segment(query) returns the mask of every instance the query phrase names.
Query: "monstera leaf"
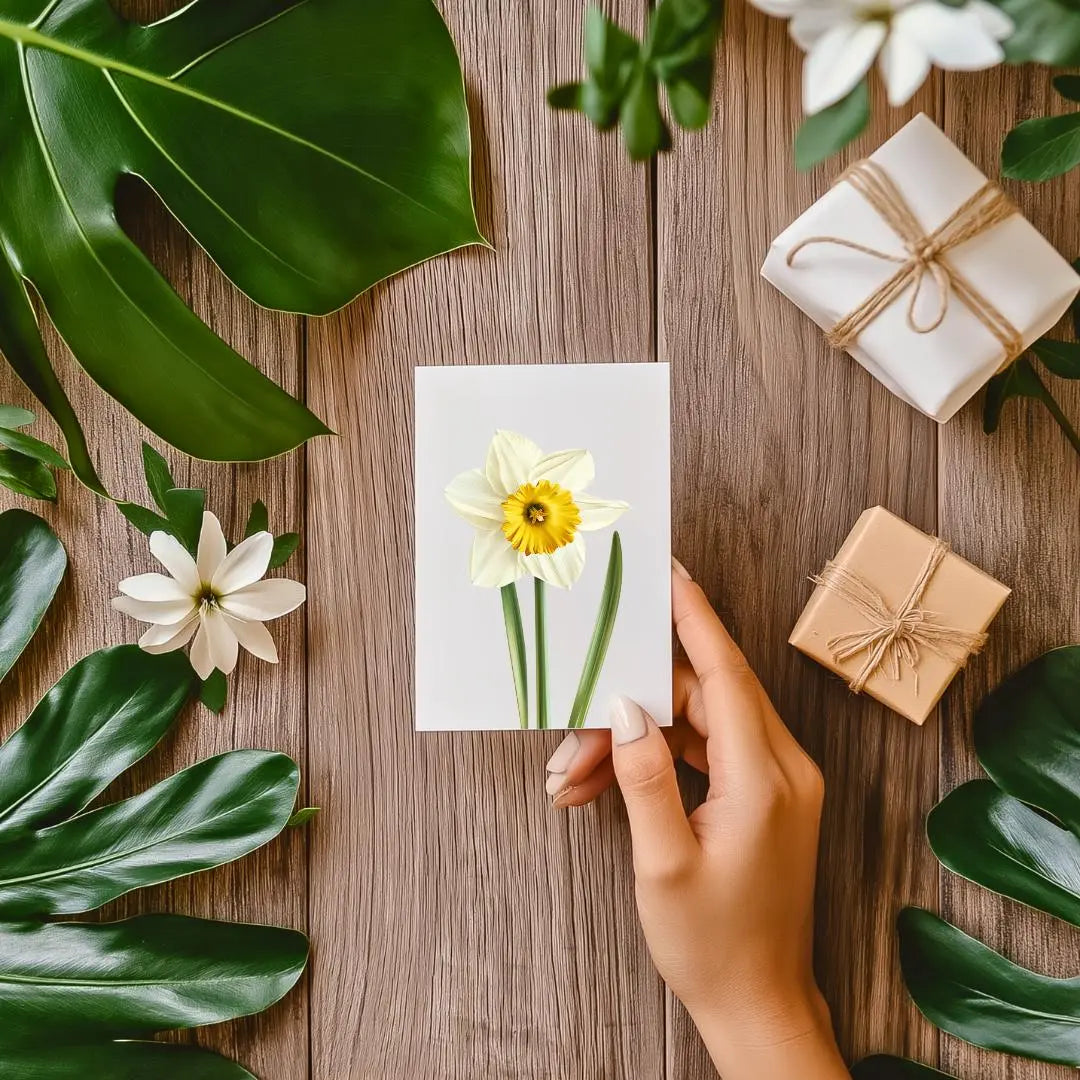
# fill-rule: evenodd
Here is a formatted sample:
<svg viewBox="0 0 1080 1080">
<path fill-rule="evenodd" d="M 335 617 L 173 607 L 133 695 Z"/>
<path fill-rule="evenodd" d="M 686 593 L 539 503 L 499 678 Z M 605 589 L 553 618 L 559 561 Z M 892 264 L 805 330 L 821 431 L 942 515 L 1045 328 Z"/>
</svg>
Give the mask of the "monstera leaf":
<svg viewBox="0 0 1080 1080">
<path fill-rule="evenodd" d="M 298 766 L 284 754 L 239 750 L 200 762 L 127 800 L 86 809 L 121 773 L 157 745 L 192 694 L 196 677 L 182 654 L 150 655 L 130 645 L 91 654 L 67 672 L 0 749 L 0 1074 L 30 1080 L 75 1080 L 89 1076 L 136 1080 L 237 1080 L 251 1075 L 239 1065 L 206 1051 L 146 1042 L 158 1031 L 215 1023 L 263 1010 L 294 986 L 306 963 L 307 941 L 295 931 L 152 914 L 113 925 L 45 921 L 90 910 L 135 889 L 211 868 L 240 857 L 275 837 L 290 820 L 298 787 Z M 0 638 L 14 657 L 32 634 L 63 570 L 63 550 L 42 521 L 15 510 L 0 516 L 0 531 L 15 538 L 0 566 L 0 609 Z"/>
<path fill-rule="evenodd" d="M 147 27 L 123 21 L 105 0 L 0 0 L 0 197 L 0 349 L 66 434 L 71 465 L 85 483 L 103 493 L 76 417 L 45 353 L 30 296 L 36 293 L 67 344 L 92 378 L 157 434 L 186 453 L 213 460 L 253 460 L 280 454 L 327 430 L 317 418 L 243 360 L 192 313 L 121 230 L 113 208 L 117 181 L 124 174 L 140 175 L 236 285 L 261 305 L 312 314 L 329 314 L 381 279 L 426 258 L 480 241 L 470 193 L 470 135 L 461 72 L 452 40 L 431 0 L 373 3 L 354 0 L 195 0 L 178 13 Z"/>
</svg>

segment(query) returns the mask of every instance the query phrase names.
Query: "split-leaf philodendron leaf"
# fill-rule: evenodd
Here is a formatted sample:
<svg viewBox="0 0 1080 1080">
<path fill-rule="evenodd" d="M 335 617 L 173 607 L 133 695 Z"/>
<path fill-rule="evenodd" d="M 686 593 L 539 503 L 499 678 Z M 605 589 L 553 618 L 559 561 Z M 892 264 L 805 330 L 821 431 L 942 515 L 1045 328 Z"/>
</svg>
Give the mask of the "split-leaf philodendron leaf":
<svg viewBox="0 0 1080 1080">
<path fill-rule="evenodd" d="M 287 826 L 298 791 L 298 766 L 285 755 L 253 750 L 233 751 L 196 764 L 126 800 L 86 809 L 121 773 L 155 747 L 192 695 L 197 680 L 183 654 L 150 655 L 131 645 L 91 653 L 66 673 L 0 749 L 0 1076 L 32 1080 L 82 1080 L 89 1075 L 119 1080 L 251 1080 L 245 1068 L 207 1051 L 145 1042 L 159 1031 L 215 1023 L 261 1011 L 283 996 L 301 976 L 308 953 L 304 935 L 278 927 L 251 926 L 153 914 L 114 924 L 54 923 L 52 918 L 87 911 L 132 890 L 218 866 L 260 847 Z M 9 667 L 33 634 L 63 572 L 63 550 L 44 522 L 19 510 L 0 517 L 0 593 L 0 656 Z"/>
<path fill-rule="evenodd" d="M 72 468 L 87 485 L 102 492 L 79 423 L 46 355 L 30 296 L 34 292 L 86 372 L 149 428 L 187 454 L 214 460 L 254 460 L 280 454 L 327 430 L 317 418 L 233 351 L 193 314 L 120 228 L 113 208 L 117 182 L 124 173 L 142 177 L 234 283 L 261 305 L 312 314 L 328 314 L 389 274 L 453 248 L 481 242 L 472 203 L 469 125 L 460 66 L 450 34 L 431 0 L 398 0 L 391 4 L 336 0 L 198 0 L 149 27 L 122 20 L 106 0 L 0 0 L 0 350 L 65 432 Z"/>
</svg>

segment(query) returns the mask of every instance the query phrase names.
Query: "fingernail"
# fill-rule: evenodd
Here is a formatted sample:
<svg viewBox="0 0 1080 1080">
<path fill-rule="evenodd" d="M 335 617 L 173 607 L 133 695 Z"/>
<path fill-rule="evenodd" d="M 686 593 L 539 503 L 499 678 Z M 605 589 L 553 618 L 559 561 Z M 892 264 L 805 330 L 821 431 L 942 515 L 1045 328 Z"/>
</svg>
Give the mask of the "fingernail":
<svg viewBox="0 0 1080 1080">
<path fill-rule="evenodd" d="M 558 792 L 553 799 L 552 806 L 555 809 L 560 809 L 566 807 L 571 794 L 575 789 L 572 787 L 568 787 L 563 790 Z"/>
<path fill-rule="evenodd" d="M 673 570 L 683 579 L 690 582 L 692 579 L 690 574 L 682 564 L 675 557 L 671 557 L 671 562 Z"/>
<path fill-rule="evenodd" d="M 580 740 L 576 733 L 570 733 L 559 745 L 547 763 L 546 768 L 548 774 L 545 786 L 546 793 L 550 796 L 556 796 L 566 785 L 567 770 L 579 750 Z"/>
<path fill-rule="evenodd" d="M 648 730 L 645 714 L 637 703 L 626 697 L 617 697 L 612 705 L 610 719 L 612 739 L 615 744 L 624 745 L 644 737 Z"/>
</svg>

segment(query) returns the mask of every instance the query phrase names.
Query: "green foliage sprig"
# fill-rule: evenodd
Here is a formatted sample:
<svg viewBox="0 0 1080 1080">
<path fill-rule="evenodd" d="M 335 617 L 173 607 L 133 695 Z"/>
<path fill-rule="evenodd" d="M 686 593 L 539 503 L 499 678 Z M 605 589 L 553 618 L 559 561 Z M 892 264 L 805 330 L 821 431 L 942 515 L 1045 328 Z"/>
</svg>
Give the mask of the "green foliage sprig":
<svg viewBox="0 0 1080 1080">
<path fill-rule="evenodd" d="M 236 750 L 198 763 L 127 800 L 99 805 L 94 801 L 116 778 L 158 744 L 191 694 L 196 679 L 182 654 L 151 656 L 131 645 L 92 653 L 65 674 L 0 750 L 0 1076 L 51 1079 L 152 1076 L 166 1080 L 254 1080 L 245 1068 L 206 1050 L 149 1041 L 159 1031 L 200 1026 L 262 1011 L 286 994 L 301 976 L 309 952 L 304 934 L 286 929 L 154 914 L 114 923 L 52 922 L 56 918 L 87 912 L 131 891 L 218 866 L 258 848 L 277 835 L 289 822 L 298 788 L 298 766 L 284 754 Z M 0 614 L 0 679 L 29 640 L 55 593 L 65 562 L 62 546 L 45 523 L 29 513 L 10 511 L 0 517 Z"/>
<path fill-rule="evenodd" d="M 35 500 L 55 502 L 57 494 L 56 481 L 50 469 L 69 470 L 68 462 L 50 445 L 20 430 L 34 422 L 36 418 L 33 412 L 17 407 L 0 404 L 0 485 L 16 493 Z"/>
<path fill-rule="evenodd" d="M 601 131 L 620 126 L 626 148 L 632 160 L 645 160 L 672 147 L 671 131 L 660 108 L 659 89 L 664 86 L 672 118 L 685 131 L 702 128 L 710 118 L 715 46 L 722 22 L 723 6 L 720 0 L 660 0 L 651 14 L 643 42 L 626 32 L 594 5 L 587 8 L 584 26 L 584 57 L 587 74 L 585 80 L 553 86 L 548 93 L 548 102 L 553 108 L 580 111 Z"/>
<path fill-rule="evenodd" d="M 1068 114 L 1028 119 L 1019 124 L 1008 133 L 1002 148 L 1002 172 L 1007 177 L 1021 180 L 1042 181 L 1062 175 L 1080 164 L 1080 110 Z M 1053 80 L 1054 87 L 1062 97 L 1072 102 L 1080 102 L 1080 75 L 1060 75 Z"/>
</svg>

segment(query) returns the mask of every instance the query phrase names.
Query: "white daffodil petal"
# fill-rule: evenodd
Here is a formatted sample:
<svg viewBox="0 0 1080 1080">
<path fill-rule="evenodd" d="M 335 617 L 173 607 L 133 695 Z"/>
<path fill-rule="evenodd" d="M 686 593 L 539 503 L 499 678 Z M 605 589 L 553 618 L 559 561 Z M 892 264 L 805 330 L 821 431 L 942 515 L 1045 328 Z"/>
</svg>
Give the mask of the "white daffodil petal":
<svg viewBox="0 0 1080 1080">
<path fill-rule="evenodd" d="M 158 530 L 151 535 L 149 545 L 151 553 L 169 572 L 187 594 L 192 596 L 199 592 L 201 585 L 195 561 L 179 541 L 170 534 Z"/>
<path fill-rule="evenodd" d="M 251 585 L 260 580 L 267 571 L 273 548 L 273 536 L 268 532 L 259 532 L 245 539 L 226 556 L 211 579 L 211 587 L 217 593 L 227 595 Z"/>
<path fill-rule="evenodd" d="M 845 10 L 832 5 L 821 7 L 800 7 L 792 13 L 788 28 L 790 36 L 803 51 L 809 52 L 829 30 L 848 19 L 849 13 Z"/>
<path fill-rule="evenodd" d="M 485 474 L 492 489 L 501 502 L 507 496 L 529 481 L 534 465 L 543 456 L 540 448 L 528 438 L 517 433 L 506 430 L 498 430 L 489 446 L 485 468 Z"/>
<path fill-rule="evenodd" d="M 625 501 L 599 499 L 587 496 L 575 496 L 575 502 L 580 513 L 581 521 L 577 528 L 583 531 L 592 531 L 604 528 L 611 525 L 624 513 L 631 508 Z"/>
<path fill-rule="evenodd" d="M 474 527 L 488 530 L 500 527 L 503 519 L 502 501 L 492 488 L 482 470 L 476 469 L 458 475 L 445 489 L 445 497 L 456 512 Z"/>
<path fill-rule="evenodd" d="M 976 14 L 984 28 L 998 41 L 1006 41 L 1015 31 L 1015 23 L 1003 10 L 987 0 L 970 0 L 966 7 Z"/>
<path fill-rule="evenodd" d="M 225 613 L 226 621 L 232 631 L 238 639 L 241 646 L 254 656 L 270 663 L 278 663 L 279 658 L 274 640 L 262 622 L 237 619 Z"/>
<path fill-rule="evenodd" d="M 112 608 L 142 622 L 170 626 L 175 626 L 189 617 L 196 608 L 194 600 L 190 597 L 175 600 L 159 601 L 147 601 L 134 599 L 128 596 L 119 596 L 112 599 L 111 604 Z"/>
<path fill-rule="evenodd" d="M 220 601 L 221 609 L 227 614 L 240 619 L 263 622 L 283 616 L 301 605 L 306 597 L 305 587 L 300 583 L 287 579 L 271 579 L 257 582 L 244 588 L 226 595 Z"/>
<path fill-rule="evenodd" d="M 577 581 L 581 574 L 585 563 L 585 539 L 578 535 L 573 542 L 550 554 L 539 554 L 526 557 L 524 563 L 531 574 L 556 587 L 568 589 Z"/>
<path fill-rule="evenodd" d="M 1001 45 L 987 30 L 976 12 L 967 8 L 959 9 L 950 7 L 935 0 L 920 0 L 896 14 L 893 20 L 893 33 L 909 38 L 923 49 L 935 65 L 950 70 L 978 70 L 990 67 L 1002 62 L 1004 55 Z"/>
<path fill-rule="evenodd" d="M 803 69 L 803 85 L 804 109 L 807 114 L 814 114 L 843 99 L 859 82 L 870 68 L 888 33 L 888 26 L 884 21 L 852 19 L 829 30 L 820 37 L 805 59 Z"/>
<path fill-rule="evenodd" d="M 162 654 L 182 648 L 190 640 L 198 625 L 198 613 L 194 610 L 188 619 L 177 625 L 171 626 L 153 625 L 140 638 L 138 644 L 145 651 L 152 654 Z"/>
<path fill-rule="evenodd" d="M 908 102 L 928 76 L 931 69 L 931 60 L 920 44 L 910 36 L 895 29 L 889 36 L 880 53 L 879 66 L 887 91 L 889 105 L 896 108 Z"/>
<path fill-rule="evenodd" d="M 470 557 L 470 576 L 473 584 L 482 587 L 501 587 L 515 581 L 520 573 L 518 554 L 501 533 L 479 532 L 474 536 Z"/>
<path fill-rule="evenodd" d="M 126 578 L 117 585 L 120 592 L 133 599 L 147 601 L 175 601 L 192 599 L 175 579 L 158 573 L 149 573 Z"/>
<path fill-rule="evenodd" d="M 215 608 L 209 608 L 202 617 L 202 631 L 205 635 L 210 660 L 214 668 L 226 675 L 231 674 L 235 667 L 238 655 L 238 639 L 221 611 Z"/>
<path fill-rule="evenodd" d="M 529 478 L 530 482 L 536 483 L 542 480 L 547 480 L 575 494 L 589 486 L 595 476 L 595 466 L 592 454 L 585 450 L 573 449 L 546 455 L 536 462 Z"/>
<path fill-rule="evenodd" d="M 197 568 L 201 582 L 210 582 L 228 554 L 227 543 L 218 519 L 212 512 L 204 512 L 197 550 Z"/>
</svg>

